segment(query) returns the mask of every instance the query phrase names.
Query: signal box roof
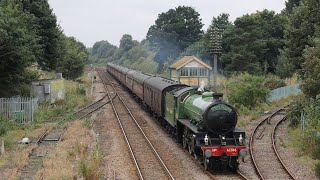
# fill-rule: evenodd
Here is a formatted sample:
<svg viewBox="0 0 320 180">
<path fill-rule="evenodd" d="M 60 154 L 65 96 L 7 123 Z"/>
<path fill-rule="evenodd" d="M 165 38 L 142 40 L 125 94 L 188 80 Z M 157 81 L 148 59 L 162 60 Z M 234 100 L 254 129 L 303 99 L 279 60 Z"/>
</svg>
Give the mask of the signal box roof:
<svg viewBox="0 0 320 180">
<path fill-rule="evenodd" d="M 172 69 L 177 69 L 177 70 L 183 67 L 189 63 L 193 61 L 195 61 L 199 64 L 209 69 L 212 69 L 212 67 L 204 62 L 198 58 L 194 56 L 184 56 L 183 58 L 177 61 L 169 67 Z"/>
</svg>

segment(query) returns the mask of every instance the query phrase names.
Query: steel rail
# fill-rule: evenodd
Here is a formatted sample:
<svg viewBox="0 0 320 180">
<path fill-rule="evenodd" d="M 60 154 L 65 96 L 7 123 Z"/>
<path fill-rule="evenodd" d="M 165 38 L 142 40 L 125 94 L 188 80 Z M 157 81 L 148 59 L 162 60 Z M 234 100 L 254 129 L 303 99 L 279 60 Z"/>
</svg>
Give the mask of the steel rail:
<svg viewBox="0 0 320 180">
<path fill-rule="evenodd" d="M 247 180 L 249 179 L 238 170 L 235 174 L 230 174 L 231 176 L 235 176 L 234 175 L 241 179 L 246 180 Z M 220 178 L 216 178 L 213 173 L 209 171 L 205 171 L 205 173 L 209 176 L 211 176 L 209 177 L 213 180 L 218 179 Z M 229 177 L 232 178 L 234 177 Z M 220 174 L 219 176 L 221 176 Z"/>
<path fill-rule="evenodd" d="M 94 112 L 102 107 L 107 104 L 111 102 L 110 101 L 109 99 L 108 101 L 104 103 L 96 108 L 95 108 L 89 112 L 82 116 L 78 118 L 80 120 L 90 114 Z M 113 99 L 117 96 L 116 95 L 111 98 Z"/>
<path fill-rule="evenodd" d="M 238 172 L 236 172 L 239 177 L 244 180 L 247 180 L 248 178 L 238 170 L 236 171 Z"/>
<path fill-rule="evenodd" d="M 281 123 L 287 119 L 287 116 L 286 116 L 282 118 L 276 125 L 273 130 L 272 137 L 272 143 L 273 149 L 278 159 L 282 166 L 289 176 L 293 179 L 295 179 L 295 178 L 292 174 L 287 168 L 284 163 L 278 152 L 275 141 L 275 133 L 277 128 Z"/>
<path fill-rule="evenodd" d="M 36 142 L 37 146 L 47 134 L 48 132 L 48 128 L 40 137 Z"/>
<path fill-rule="evenodd" d="M 137 160 L 133 152 L 131 145 L 129 141 L 126 133 L 120 120 L 119 115 L 115 108 L 113 101 L 112 99 L 110 102 L 111 105 L 118 122 L 120 126 L 120 128 L 124 136 L 125 140 L 127 144 L 132 158 L 137 169 L 139 178 L 142 180 L 144 179 L 140 170 L 140 168 L 138 164 Z M 109 92 L 105 82 L 104 82 L 102 78 L 101 79 L 101 80 L 105 86 L 105 87 L 107 90 L 107 95 L 111 100 L 111 97 L 110 92 Z M 100 71 L 101 70 L 97 70 L 98 73 L 101 78 Z"/>
<path fill-rule="evenodd" d="M 212 173 L 208 171 L 205 170 L 205 173 L 209 176 L 210 176 L 211 179 L 214 180 L 216 179 Z"/>
<path fill-rule="evenodd" d="M 106 95 L 104 96 L 98 100 L 84 107 L 79 110 L 78 110 L 75 112 L 74 112 L 70 115 L 71 117 L 80 112 L 84 110 L 88 109 L 92 106 L 100 102 L 104 99 L 105 99 Z M 99 109 L 109 102 L 108 102 L 106 103 L 105 103 L 97 108 L 94 109 L 88 113 L 83 116 L 82 116 L 79 118 L 77 119 L 81 119 L 86 116 Z M 67 117 L 63 118 L 65 119 L 60 120 L 57 124 L 61 124 L 63 122 L 67 119 L 69 118 Z"/>
<path fill-rule="evenodd" d="M 134 116 L 131 111 L 123 100 L 123 99 L 120 95 L 117 90 L 114 86 L 112 82 L 111 85 L 113 87 L 114 91 L 119 98 L 122 103 L 125 107 L 128 113 L 129 113 L 133 120 L 136 125 L 144 137 L 147 142 L 149 146 L 156 156 L 169 177 L 170 177 L 170 179 L 174 180 L 174 178 L 173 176 L 163 161 L 158 153 L 155 149 L 153 145 L 145 133 L 142 129 L 141 127 Z M 105 78 L 110 82 L 111 82 L 109 78 L 106 75 Z M 112 101 L 111 101 L 112 103 L 114 102 Z"/>
<path fill-rule="evenodd" d="M 250 155 L 255 169 L 259 176 L 262 180 L 266 180 L 265 179 L 261 172 L 260 171 L 256 162 L 256 160 L 254 156 L 253 149 L 254 149 L 253 147 L 254 137 L 256 133 L 256 132 L 261 125 L 266 121 L 276 115 L 276 114 L 284 109 L 284 108 L 285 107 L 281 108 L 272 113 L 271 115 L 264 119 L 260 122 L 259 123 L 254 129 L 251 135 L 250 139 L 250 143 L 249 147 L 250 151 Z"/>
<path fill-rule="evenodd" d="M 106 92 L 106 94 L 103 97 L 92 103 L 82 108 L 71 114 L 71 116 L 73 116 L 78 113 L 84 110 L 88 109 L 92 106 L 100 102 L 106 98 L 108 96 Z M 110 103 L 110 98 L 109 96 L 109 100 L 96 108 L 95 108 L 89 112 L 84 115 L 79 117 L 78 119 L 80 120 L 86 116 L 94 112 L 102 107 L 107 104 Z M 59 124 L 63 122 L 67 119 L 67 117 L 63 119 L 58 122 L 57 124 Z M 98 74 L 100 78 L 101 79 L 102 79 L 101 75 L 98 73 Z M 115 96 L 111 98 L 113 99 L 117 96 L 115 94 Z M 107 92 L 107 90 L 105 86 L 104 87 L 104 88 L 106 91 Z M 96 71 L 98 72 L 98 70 Z"/>
</svg>

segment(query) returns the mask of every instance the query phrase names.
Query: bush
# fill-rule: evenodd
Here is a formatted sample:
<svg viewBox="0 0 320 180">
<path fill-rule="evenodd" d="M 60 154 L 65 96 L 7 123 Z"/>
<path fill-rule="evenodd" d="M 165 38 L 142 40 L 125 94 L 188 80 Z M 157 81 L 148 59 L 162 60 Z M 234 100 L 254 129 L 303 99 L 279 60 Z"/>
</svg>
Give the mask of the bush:
<svg viewBox="0 0 320 180">
<path fill-rule="evenodd" d="M 320 178 L 320 163 L 317 163 L 315 167 L 315 172 L 318 178 Z"/>
<path fill-rule="evenodd" d="M 317 140 L 316 134 L 314 130 L 307 129 L 307 130 L 301 133 L 300 136 L 299 142 L 300 146 L 299 146 L 301 151 L 310 156 L 314 156 L 314 158 L 316 154 Z"/>
<path fill-rule="evenodd" d="M 308 121 L 308 125 L 310 128 L 311 129 L 315 131 L 319 131 L 320 129 L 320 121 L 319 123 L 320 115 L 320 98 L 318 99 L 309 99 L 308 104 L 307 106 L 304 106 L 303 111 L 305 112 L 307 121 Z"/>
<path fill-rule="evenodd" d="M 304 127 L 298 135 L 301 137 L 296 138 L 299 140 L 298 144 L 301 151 L 305 154 L 312 156 L 317 159 L 320 159 L 320 134 L 319 136 L 320 125 L 319 121 L 320 117 L 320 99 L 309 99 L 302 96 L 289 105 L 290 109 L 288 112 L 288 117 L 290 121 L 290 126 L 294 127 L 300 130 L 299 125 L 301 125 L 301 113 L 304 112 L 304 123 L 305 121 Z"/>
<path fill-rule="evenodd" d="M 290 104 L 289 108 L 290 108 L 288 112 L 288 118 L 290 121 L 290 126 L 292 127 L 296 127 L 300 124 L 301 118 L 301 112 L 302 112 L 304 107 L 307 106 L 308 103 L 304 96 L 300 96 L 302 97 L 299 97 L 294 101 Z"/>
<path fill-rule="evenodd" d="M 319 161 L 320 157 L 320 144 L 317 144 L 315 148 L 315 150 L 313 154 L 314 158 L 318 159 Z"/>
<path fill-rule="evenodd" d="M 277 76 L 273 75 L 267 75 L 266 78 L 265 82 L 265 86 L 269 88 L 270 89 L 275 89 L 286 86 L 286 85 L 285 81 L 281 79 Z"/>
<path fill-rule="evenodd" d="M 266 102 L 267 100 L 267 95 L 269 94 L 270 90 L 264 85 L 265 81 L 265 77 L 259 76 L 251 75 L 247 73 L 242 73 L 244 74 L 237 75 L 233 75 L 227 82 L 227 95 L 229 102 L 233 104 L 238 107 L 242 105 L 251 109 L 262 103 Z"/>
<path fill-rule="evenodd" d="M 7 132 L 7 131 L 15 129 L 16 123 L 14 121 L 10 120 L 8 120 L 4 118 L 1 115 L 0 118 L 0 136 L 2 136 L 6 134 Z"/>
</svg>

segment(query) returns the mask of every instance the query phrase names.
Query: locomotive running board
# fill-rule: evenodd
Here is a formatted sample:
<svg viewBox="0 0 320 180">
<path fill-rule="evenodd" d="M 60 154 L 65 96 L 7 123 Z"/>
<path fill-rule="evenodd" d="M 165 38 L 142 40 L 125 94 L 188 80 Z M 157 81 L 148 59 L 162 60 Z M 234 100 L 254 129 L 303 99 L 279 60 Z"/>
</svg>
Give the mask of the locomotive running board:
<svg viewBox="0 0 320 180">
<path fill-rule="evenodd" d="M 187 127 L 192 131 L 195 133 L 199 133 L 196 126 L 195 125 L 191 123 L 189 119 L 178 119 L 177 121 L 181 123 L 183 125 Z"/>
</svg>

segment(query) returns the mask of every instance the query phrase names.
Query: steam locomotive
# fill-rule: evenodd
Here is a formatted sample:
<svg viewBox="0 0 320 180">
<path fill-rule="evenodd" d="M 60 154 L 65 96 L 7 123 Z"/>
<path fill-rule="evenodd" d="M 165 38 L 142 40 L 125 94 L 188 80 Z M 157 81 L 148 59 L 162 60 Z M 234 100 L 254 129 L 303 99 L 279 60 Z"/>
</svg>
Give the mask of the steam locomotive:
<svg viewBox="0 0 320 180">
<path fill-rule="evenodd" d="M 107 63 L 107 71 L 117 79 L 121 84 L 125 86 L 137 96 L 149 109 L 165 128 L 169 132 L 173 135 L 177 142 L 181 143 L 184 148 L 197 159 L 202 162 L 205 169 L 216 169 L 220 170 L 225 169 L 229 169 L 232 171 L 237 171 L 239 164 L 239 156 L 244 157 L 246 153 L 245 131 L 235 128 L 238 118 L 236 109 L 223 101 L 221 93 L 207 92 L 199 91 L 199 89 L 185 85 L 169 79 L 144 73 L 109 63 Z"/>
</svg>

